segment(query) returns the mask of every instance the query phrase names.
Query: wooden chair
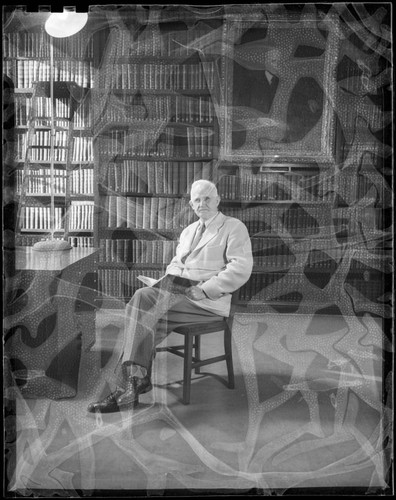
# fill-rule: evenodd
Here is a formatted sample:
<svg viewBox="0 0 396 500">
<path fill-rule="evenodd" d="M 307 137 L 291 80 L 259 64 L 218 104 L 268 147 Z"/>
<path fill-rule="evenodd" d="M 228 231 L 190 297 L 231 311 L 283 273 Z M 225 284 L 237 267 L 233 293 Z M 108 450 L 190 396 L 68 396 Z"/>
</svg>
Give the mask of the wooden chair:
<svg viewBox="0 0 396 500">
<path fill-rule="evenodd" d="M 228 376 L 228 387 L 233 390 L 235 386 L 232 353 L 232 328 L 233 308 L 231 308 L 231 313 L 228 318 L 220 319 L 211 323 L 194 323 L 181 326 L 172 331 L 184 336 L 184 343 L 181 345 L 161 347 L 156 349 L 159 351 L 166 351 L 181 357 L 184 359 L 183 377 L 183 395 L 182 402 L 186 405 L 190 403 L 191 381 L 192 370 L 199 375 L 201 366 L 208 365 L 222 361 L 226 361 Z M 201 336 L 216 332 L 223 332 L 224 354 L 204 359 L 201 359 Z"/>
</svg>

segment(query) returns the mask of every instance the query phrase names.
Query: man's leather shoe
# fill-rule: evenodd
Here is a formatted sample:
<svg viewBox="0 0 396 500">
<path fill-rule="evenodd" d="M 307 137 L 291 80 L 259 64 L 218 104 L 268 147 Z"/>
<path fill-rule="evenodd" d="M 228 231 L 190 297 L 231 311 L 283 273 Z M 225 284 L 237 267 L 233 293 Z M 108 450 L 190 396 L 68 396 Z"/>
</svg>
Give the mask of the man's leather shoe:
<svg viewBox="0 0 396 500">
<path fill-rule="evenodd" d="M 110 394 L 102 400 L 100 401 L 89 404 L 88 408 L 87 408 L 89 412 L 107 413 L 118 412 L 120 409 L 117 403 L 117 398 L 124 392 L 118 388 L 116 391 Z"/>
<path fill-rule="evenodd" d="M 116 402 L 119 406 L 128 405 L 134 403 L 134 404 L 138 403 L 138 398 L 140 394 L 146 393 L 152 390 L 152 386 L 149 376 L 142 377 L 130 376 L 128 379 L 125 389 L 125 392 L 119 394 L 116 398 Z"/>
</svg>

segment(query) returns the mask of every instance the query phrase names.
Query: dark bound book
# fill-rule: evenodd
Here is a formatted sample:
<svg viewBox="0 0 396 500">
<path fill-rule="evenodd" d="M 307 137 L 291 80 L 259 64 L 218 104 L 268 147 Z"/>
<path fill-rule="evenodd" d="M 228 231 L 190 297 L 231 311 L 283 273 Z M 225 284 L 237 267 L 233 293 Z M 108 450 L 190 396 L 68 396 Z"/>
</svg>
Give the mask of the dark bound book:
<svg viewBox="0 0 396 500">
<path fill-rule="evenodd" d="M 196 285 L 201 282 L 199 281 L 193 280 L 178 276 L 169 274 L 167 274 L 162 278 L 158 280 L 153 280 L 145 276 L 138 276 L 139 280 L 150 286 L 173 293 L 185 293 L 186 288 Z"/>
<path fill-rule="evenodd" d="M 178 276 L 167 274 L 163 278 L 153 285 L 155 288 L 159 288 L 163 290 L 166 290 L 173 293 L 185 293 L 186 288 L 196 285 L 200 282 L 199 281 L 193 280 Z"/>
</svg>

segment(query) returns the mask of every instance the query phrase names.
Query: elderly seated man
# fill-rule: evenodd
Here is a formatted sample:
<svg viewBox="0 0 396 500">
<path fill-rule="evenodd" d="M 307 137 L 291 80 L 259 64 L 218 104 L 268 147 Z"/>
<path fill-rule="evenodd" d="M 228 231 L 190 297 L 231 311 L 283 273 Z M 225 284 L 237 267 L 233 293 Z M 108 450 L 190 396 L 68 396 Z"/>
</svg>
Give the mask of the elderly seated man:
<svg viewBox="0 0 396 500">
<path fill-rule="evenodd" d="M 240 220 L 225 215 L 218 210 L 220 200 L 215 183 L 205 180 L 198 180 L 192 184 L 190 194 L 190 205 L 199 219 L 182 231 L 175 256 L 167 267 L 164 277 L 149 286 L 137 290 L 126 307 L 125 328 L 125 339 L 122 355 L 117 368 L 117 383 L 114 391 L 102 400 L 89 404 L 88 411 L 105 413 L 118 411 L 136 405 L 140 394 L 152 390 L 151 371 L 156 346 L 176 327 L 186 323 L 206 322 L 210 323 L 230 314 L 231 294 L 249 280 L 252 269 L 253 262 L 250 238 L 247 228 Z M 181 286 L 179 282 L 186 282 L 187 286 Z"/>
</svg>

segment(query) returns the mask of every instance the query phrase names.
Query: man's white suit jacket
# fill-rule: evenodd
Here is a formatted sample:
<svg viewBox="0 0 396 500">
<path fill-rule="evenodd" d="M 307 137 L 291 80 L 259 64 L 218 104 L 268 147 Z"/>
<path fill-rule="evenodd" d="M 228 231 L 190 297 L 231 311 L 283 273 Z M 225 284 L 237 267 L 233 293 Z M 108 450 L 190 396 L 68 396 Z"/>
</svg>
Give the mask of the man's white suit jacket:
<svg viewBox="0 0 396 500">
<path fill-rule="evenodd" d="M 222 316 L 229 316 L 231 301 L 231 293 L 239 288 L 248 281 L 252 271 L 253 261 L 251 243 L 247 228 L 240 220 L 227 216 L 219 212 L 215 218 L 209 224 L 196 248 L 188 255 L 199 221 L 193 223 L 182 231 L 175 256 L 167 267 L 166 274 L 177 275 L 200 281 L 199 287 L 205 292 L 207 298 L 193 302 L 204 309 L 212 311 Z"/>
</svg>

